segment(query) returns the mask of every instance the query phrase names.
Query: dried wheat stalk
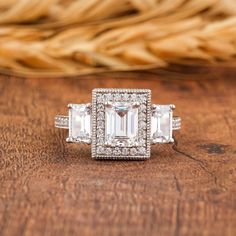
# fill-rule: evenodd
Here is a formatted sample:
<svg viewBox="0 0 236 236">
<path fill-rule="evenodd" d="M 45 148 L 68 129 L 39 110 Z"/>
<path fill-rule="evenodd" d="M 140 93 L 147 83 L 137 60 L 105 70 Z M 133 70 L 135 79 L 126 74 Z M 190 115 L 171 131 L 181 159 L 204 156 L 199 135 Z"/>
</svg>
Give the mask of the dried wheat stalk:
<svg viewBox="0 0 236 236">
<path fill-rule="evenodd" d="M 233 60 L 236 54 L 236 0 L 118 0 L 6 0 L 0 0 L 0 70 L 28 76 L 59 76 L 84 74 L 110 70 L 125 70 L 144 69 L 168 66 L 171 63 L 180 63 L 192 60 L 213 62 L 218 61 Z"/>
</svg>

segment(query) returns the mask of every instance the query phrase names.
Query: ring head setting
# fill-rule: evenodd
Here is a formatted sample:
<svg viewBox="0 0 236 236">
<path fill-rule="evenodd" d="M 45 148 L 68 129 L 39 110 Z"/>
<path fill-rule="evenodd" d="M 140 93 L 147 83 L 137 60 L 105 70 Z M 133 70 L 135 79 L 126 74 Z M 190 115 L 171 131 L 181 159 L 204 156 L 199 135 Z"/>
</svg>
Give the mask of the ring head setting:
<svg viewBox="0 0 236 236">
<path fill-rule="evenodd" d="M 151 91 L 142 89 L 96 89 L 93 91 L 92 112 L 92 157 L 96 159 L 146 159 L 150 157 L 150 136 L 151 128 L 150 130 L 151 108 Z M 102 116 L 105 119 L 101 119 Z"/>
</svg>

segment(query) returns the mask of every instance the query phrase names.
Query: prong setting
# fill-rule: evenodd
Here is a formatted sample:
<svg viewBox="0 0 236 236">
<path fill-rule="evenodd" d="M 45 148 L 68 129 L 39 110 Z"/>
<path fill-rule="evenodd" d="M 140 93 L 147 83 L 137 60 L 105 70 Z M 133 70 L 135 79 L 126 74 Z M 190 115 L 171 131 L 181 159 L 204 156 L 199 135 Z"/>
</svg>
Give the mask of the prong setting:
<svg viewBox="0 0 236 236">
<path fill-rule="evenodd" d="M 86 108 L 91 109 L 91 103 L 87 103 L 86 106 Z"/>
<path fill-rule="evenodd" d="M 75 105 L 70 103 L 66 106 L 69 108 L 71 108 Z"/>
<path fill-rule="evenodd" d="M 171 138 L 170 139 L 170 143 L 174 143 L 175 141 L 173 137 Z"/>
<path fill-rule="evenodd" d="M 72 137 L 68 137 L 67 139 L 66 137 L 66 142 L 69 143 L 75 142 L 74 141 Z"/>
</svg>

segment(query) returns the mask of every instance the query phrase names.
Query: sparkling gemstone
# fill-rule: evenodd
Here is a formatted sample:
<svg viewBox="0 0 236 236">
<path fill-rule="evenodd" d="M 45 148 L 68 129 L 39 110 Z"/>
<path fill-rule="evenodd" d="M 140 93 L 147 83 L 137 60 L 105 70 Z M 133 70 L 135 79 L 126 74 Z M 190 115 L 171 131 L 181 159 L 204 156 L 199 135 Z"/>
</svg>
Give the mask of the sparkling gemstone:
<svg viewBox="0 0 236 236">
<path fill-rule="evenodd" d="M 120 101 L 121 99 L 121 94 L 118 93 L 114 95 L 115 100 Z"/>
<path fill-rule="evenodd" d="M 139 141 L 140 146 L 144 146 L 146 142 L 146 140 L 142 138 L 140 138 Z"/>
<path fill-rule="evenodd" d="M 91 108 L 84 104 L 76 105 L 78 104 L 72 104 L 70 110 L 69 108 L 69 113 L 70 125 L 69 134 L 70 138 L 74 139 L 78 141 L 88 141 L 90 140 L 91 126 L 90 118 Z"/>
<path fill-rule="evenodd" d="M 140 147 L 139 149 L 138 147 L 138 153 L 143 155 L 144 154 L 146 153 L 146 149 L 144 147 Z"/>
<path fill-rule="evenodd" d="M 112 149 L 110 148 L 106 148 L 105 152 L 107 155 L 111 155 L 112 153 Z"/>
<path fill-rule="evenodd" d="M 124 144 L 128 146 L 130 145 L 131 146 L 136 145 L 138 137 L 138 113 L 139 105 L 138 103 L 120 102 L 115 102 L 113 103 L 107 103 L 105 107 L 105 141 L 107 145 L 116 146 L 121 146 Z"/>
<path fill-rule="evenodd" d="M 100 119 L 97 123 L 97 127 L 99 128 L 103 128 L 104 124 L 105 123 L 101 120 Z"/>
<path fill-rule="evenodd" d="M 131 156 L 132 155 L 136 155 L 137 153 L 137 149 L 135 148 L 131 148 L 130 151 Z"/>
<path fill-rule="evenodd" d="M 146 122 L 142 121 L 140 122 L 140 126 L 142 129 L 146 128 Z"/>
<path fill-rule="evenodd" d="M 140 107 L 140 109 L 143 111 L 141 112 L 146 112 L 146 105 L 142 104 Z"/>
<path fill-rule="evenodd" d="M 154 143 L 163 143 L 170 142 L 172 138 L 172 121 L 173 113 L 172 109 L 170 105 L 158 105 L 154 108 L 153 113 L 151 120 L 151 137 Z"/>
<path fill-rule="evenodd" d="M 142 129 L 144 130 L 140 130 L 139 133 L 140 137 L 145 138 L 147 134 L 146 131 L 147 130 Z"/>
<path fill-rule="evenodd" d="M 102 143 L 103 145 L 104 141 L 102 137 L 98 137 L 97 140 L 97 144 L 101 145 Z"/>
<path fill-rule="evenodd" d="M 143 95 L 139 95 L 138 100 L 142 103 L 146 103 L 146 96 L 142 94 Z"/>
<path fill-rule="evenodd" d="M 122 155 L 126 155 L 125 156 L 129 154 L 129 149 L 127 148 L 123 148 L 122 151 Z"/>
<path fill-rule="evenodd" d="M 113 154 L 119 156 L 117 155 L 121 155 L 121 150 L 119 148 L 115 148 L 113 152 Z"/>
<path fill-rule="evenodd" d="M 103 154 L 104 152 L 104 148 L 102 146 L 98 146 L 97 149 L 97 153 L 99 154 Z"/>
<path fill-rule="evenodd" d="M 122 95 L 122 97 L 124 101 L 128 101 L 129 99 L 129 94 L 126 93 Z"/>
<path fill-rule="evenodd" d="M 98 104 L 97 109 L 98 111 L 102 111 L 104 109 L 104 105 L 102 104 Z"/>
<path fill-rule="evenodd" d="M 131 97 L 132 102 L 133 101 L 137 101 L 137 95 L 136 94 L 132 94 Z"/>
<path fill-rule="evenodd" d="M 104 120 L 105 116 L 103 112 L 99 112 L 97 116 L 97 119 L 100 120 Z"/>
<path fill-rule="evenodd" d="M 97 136 L 99 137 L 103 135 L 104 135 L 104 130 L 101 128 L 100 127 L 97 131 Z"/>
<path fill-rule="evenodd" d="M 146 121 L 146 114 L 144 113 L 140 113 L 139 117 L 140 117 L 141 120 Z"/>
<path fill-rule="evenodd" d="M 98 103 L 102 103 L 104 100 L 104 98 L 102 94 L 99 94 L 97 97 L 97 101 Z"/>
<path fill-rule="evenodd" d="M 104 95 L 104 99 L 107 101 L 109 101 L 113 99 L 113 95 L 110 93 Z"/>
</svg>

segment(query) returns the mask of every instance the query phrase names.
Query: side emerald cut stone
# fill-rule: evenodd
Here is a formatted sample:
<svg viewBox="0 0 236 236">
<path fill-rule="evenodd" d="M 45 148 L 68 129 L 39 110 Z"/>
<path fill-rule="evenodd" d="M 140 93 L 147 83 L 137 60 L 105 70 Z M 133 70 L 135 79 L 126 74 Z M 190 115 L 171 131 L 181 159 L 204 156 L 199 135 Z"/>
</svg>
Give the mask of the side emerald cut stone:
<svg viewBox="0 0 236 236">
<path fill-rule="evenodd" d="M 153 105 L 152 115 L 151 122 L 151 135 L 152 143 L 166 143 L 173 142 L 172 133 L 172 128 L 173 110 L 174 106 L 172 105 Z"/>
<path fill-rule="evenodd" d="M 105 144 L 108 146 L 137 146 L 138 136 L 138 112 L 140 104 L 137 102 L 106 102 L 105 105 Z"/>
<path fill-rule="evenodd" d="M 73 142 L 77 141 L 81 141 L 89 143 L 91 142 L 91 105 L 89 104 L 69 104 L 69 136 L 67 140 L 68 142 L 73 141 Z"/>
</svg>

